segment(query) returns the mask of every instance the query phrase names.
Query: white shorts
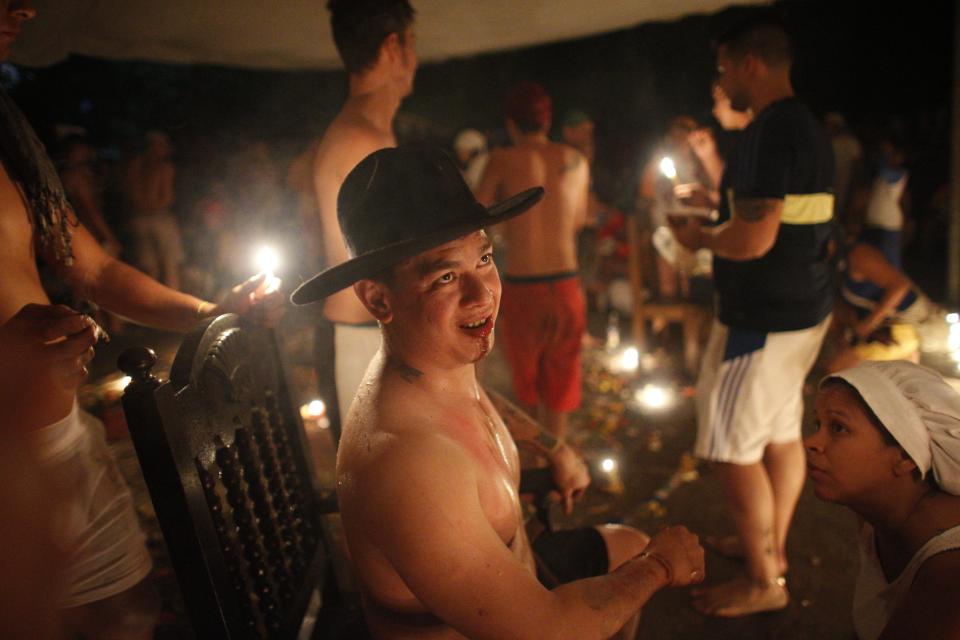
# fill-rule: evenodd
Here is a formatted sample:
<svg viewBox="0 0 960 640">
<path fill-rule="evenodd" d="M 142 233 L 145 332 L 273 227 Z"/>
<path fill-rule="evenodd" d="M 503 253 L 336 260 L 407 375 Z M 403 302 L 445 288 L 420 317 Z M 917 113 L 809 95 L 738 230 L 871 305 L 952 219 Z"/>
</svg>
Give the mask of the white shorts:
<svg viewBox="0 0 960 640">
<path fill-rule="evenodd" d="M 381 333 L 378 325 L 354 325 L 334 322 L 335 370 L 335 377 L 341 424 L 345 423 L 349 408 L 371 361 L 381 346 Z"/>
<path fill-rule="evenodd" d="M 817 357 L 832 317 L 828 317 L 815 326 L 804 330 L 766 333 L 758 331 L 731 328 L 714 319 L 702 364 L 696 392 L 698 431 L 694 452 L 697 457 L 713 461 L 740 464 L 752 464 L 761 460 L 767 444 L 800 440 L 803 414 L 803 384 Z"/>
<path fill-rule="evenodd" d="M 55 479 L 56 484 L 71 490 L 63 516 L 69 543 L 69 557 L 64 579 L 65 589 L 58 601 L 58 608 L 71 608 L 102 600 L 132 588 L 150 573 L 153 565 L 133 505 L 131 494 L 106 444 L 103 424 L 93 416 L 80 410 L 75 404 L 69 416 L 32 434 L 32 440 L 42 468 Z"/>
</svg>

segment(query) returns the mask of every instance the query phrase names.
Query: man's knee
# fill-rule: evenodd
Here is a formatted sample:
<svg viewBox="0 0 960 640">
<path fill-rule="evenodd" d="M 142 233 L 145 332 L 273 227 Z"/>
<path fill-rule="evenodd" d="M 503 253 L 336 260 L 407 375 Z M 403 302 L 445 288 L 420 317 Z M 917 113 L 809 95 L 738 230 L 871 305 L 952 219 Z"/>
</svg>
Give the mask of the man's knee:
<svg viewBox="0 0 960 640">
<path fill-rule="evenodd" d="M 609 571 L 613 571 L 626 562 L 643 551 L 650 541 L 650 537 L 642 531 L 626 525 L 606 524 L 595 527 L 603 538 L 606 545 L 609 564 Z"/>
<path fill-rule="evenodd" d="M 69 625 L 85 637 L 100 639 L 119 639 L 152 638 L 155 625 L 161 609 L 161 603 L 152 580 L 148 577 L 129 589 L 113 596 L 72 609 L 65 611 L 65 617 Z"/>
</svg>

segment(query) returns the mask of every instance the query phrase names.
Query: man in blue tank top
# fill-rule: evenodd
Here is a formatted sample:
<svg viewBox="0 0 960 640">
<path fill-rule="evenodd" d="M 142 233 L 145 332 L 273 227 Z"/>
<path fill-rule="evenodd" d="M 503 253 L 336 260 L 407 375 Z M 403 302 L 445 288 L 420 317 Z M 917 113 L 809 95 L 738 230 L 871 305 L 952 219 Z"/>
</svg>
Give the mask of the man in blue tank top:
<svg viewBox="0 0 960 640">
<path fill-rule="evenodd" d="M 805 459 L 801 443 L 802 387 L 822 343 L 832 308 L 832 275 L 828 247 L 833 210 L 831 146 L 817 119 L 794 95 L 790 79 L 791 51 L 788 35 L 778 23 L 756 17 L 735 26 L 717 41 L 718 83 L 738 111 L 752 110 L 755 115 L 728 161 L 721 184 L 720 225 L 702 228 L 697 221 L 670 220 L 678 240 L 692 251 L 705 247 L 713 252 L 717 311 L 697 386 L 698 432 L 695 455 L 713 462 L 740 538 L 725 539 L 722 544 L 746 558 L 746 574 L 726 583 L 710 586 L 695 592 L 694 606 L 709 615 L 736 616 L 786 607 L 789 598 L 784 577 L 787 567 L 785 540 L 805 476 Z"/>
</svg>

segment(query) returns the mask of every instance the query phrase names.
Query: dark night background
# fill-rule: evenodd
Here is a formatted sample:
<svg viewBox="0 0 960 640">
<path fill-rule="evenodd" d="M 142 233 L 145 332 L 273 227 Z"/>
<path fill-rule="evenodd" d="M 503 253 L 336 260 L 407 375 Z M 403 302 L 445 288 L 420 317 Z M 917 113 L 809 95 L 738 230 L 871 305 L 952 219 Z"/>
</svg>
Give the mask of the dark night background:
<svg viewBox="0 0 960 640">
<path fill-rule="evenodd" d="M 502 119 L 500 106 L 504 92 L 521 78 L 542 81 L 555 98 L 555 119 L 574 106 L 590 113 L 597 122 L 598 163 L 614 178 L 608 197 L 629 207 L 630 184 L 646 149 L 660 134 L 667 119 L 684 112 L 708 123 L 714 62 L 709 43 L 712 34 L 740 10 L 730 9 L 711 16 L 693 16 L 671 23 L 652 23 L 590 38 L 420 66 L 414 94 L 404 103 L 397 124 L 399 139 L 426 138 L 445 145 L 461 127 L 475 127 L 497 135 Z M 342 71 L 261 71 L 205 66 L 181 66 L 141 62 L 115 62 L 75 57 L 59 65 L 41 69 L 22 69 L 13 93 L 46 139 L 50 139 L 53 123 L 81 124 L 101 147 L 117 153 L 148 127 L 168 130 L 179 148 L 181 173 L 200 183 L 222 166 L 210 157 L 228 154 L 242 142 L 257 139 L 270 141 L 280 167 L 310 139 L 319 135 L 346 95 L 346 82 Z M 949 141 L 949 107 L 952 85 L 953 2 L 945 0 L 902 3 L 837 0 L 784 0 L 773 5 L 795 39 L 796 57 L 794 73 L 796 92 L 819 114 L 841 111 L 868 147 L 881 131 L 893 131 L 907 142 L 915 214 L 921 218 L 948 177 Z M 189 196 L 189 180 L 179 186 Z"/>
</svg>

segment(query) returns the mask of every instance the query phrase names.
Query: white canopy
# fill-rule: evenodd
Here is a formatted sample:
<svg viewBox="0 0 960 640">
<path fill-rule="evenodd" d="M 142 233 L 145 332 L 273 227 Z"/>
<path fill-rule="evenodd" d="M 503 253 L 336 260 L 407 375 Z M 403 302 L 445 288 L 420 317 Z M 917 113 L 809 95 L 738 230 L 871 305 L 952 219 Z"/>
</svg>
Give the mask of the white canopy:
<svg viewBox="0 0 960 640">
<path fill-rule="evenodd" d="M 332 69 L 340 66 L 330 32 L 325 0 L 33 0 L 39 17 L 25 25 L 12 61 L 29 66 L 48 66 L 75 54 L 99 58 L 281 69 Z M 642 22 L 673 19 L 691 13 L 709 13 L 731 4 L 731 0 L 412 0 L 417 12 L 417 48 L 422 62 L 435 62 L 450 58 L 581 37 L 634 26 Z M 734 0 L 742 4 L 759 0 Z"/>
</svg>

